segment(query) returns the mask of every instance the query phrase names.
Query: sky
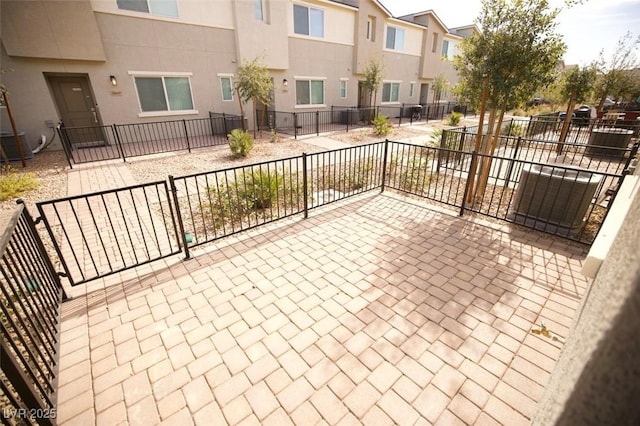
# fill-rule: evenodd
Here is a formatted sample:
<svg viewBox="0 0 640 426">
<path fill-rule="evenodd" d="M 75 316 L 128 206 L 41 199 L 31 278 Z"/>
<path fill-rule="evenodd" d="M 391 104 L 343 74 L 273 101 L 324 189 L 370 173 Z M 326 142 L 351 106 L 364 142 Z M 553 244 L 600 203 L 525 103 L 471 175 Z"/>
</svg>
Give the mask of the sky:
<svg viewBox="0 0 640 426">
<path fill-rule="evenodd" d="M 604 50 L 604 58 L 608 60 L 615 52 L 618 41 L 629 31 L 636 37 L 640 34 L 640 0 L 583 0 L 583 4 L 568 8 L 562 0 L 549 0 L 552 7 L 563 8 L 557 19 L 559 24 L 556 30 L 562 35 L 567 48 L 564 58 L 566 65 L 578 64 L 584 66 L 599 58 L 600 51 Z M 420 11 L 432 9 L 448 28 L 473 24 L 481 9 L 481 0 L 381 0 L 382 4 L 395 16 L 399 16 Z"/>
</svg>

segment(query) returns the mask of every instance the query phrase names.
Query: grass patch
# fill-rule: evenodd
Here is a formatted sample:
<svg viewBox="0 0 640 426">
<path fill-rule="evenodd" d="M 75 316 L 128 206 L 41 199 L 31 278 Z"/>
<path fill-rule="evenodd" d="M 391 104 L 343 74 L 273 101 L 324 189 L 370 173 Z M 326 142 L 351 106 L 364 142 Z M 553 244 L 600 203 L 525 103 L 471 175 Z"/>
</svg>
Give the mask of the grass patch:
<svg viewBox="0 0 640 426">
<path fill-rule="evenodd" d="M 2 166 L 0 169 L 0 201 L 5 201 L 18 198 L 28 191 L 37 189 L 41 184 L 35 174 L 30 172 L 22 173 L 16 172 L 14 168 L 10 166 Z"/>
</svg>

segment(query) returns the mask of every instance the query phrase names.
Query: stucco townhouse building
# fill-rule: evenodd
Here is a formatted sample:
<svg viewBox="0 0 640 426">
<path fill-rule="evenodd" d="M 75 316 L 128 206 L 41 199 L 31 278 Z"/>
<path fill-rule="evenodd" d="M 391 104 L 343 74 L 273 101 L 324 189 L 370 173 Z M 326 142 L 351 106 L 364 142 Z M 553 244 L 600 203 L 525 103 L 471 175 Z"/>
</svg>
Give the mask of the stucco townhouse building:
<svg viewBox="0 0 640 426">
<path fill-rule="evenodd" d="M 450 61 L 462 39 L 478 30 L 474 25 L 448 29 L 432 10 L 395 18 L 381 2 L 373 0 L 74 0 L 21 1 L 2 0 L 0 4 L 2 81 L 9 91 L 12 110 L 19 130 L 23 132 L 29 144 L 34 147 L 42 134 L 50 134 L 59 120 L 72 127 L 209 117 L 209 111 L 237 114 L 241 111 L 233 88 L 234 72 L 246 62 L 257 58 L 268 67 L 274 83 L 271 109 L 281 111 L 327 110 L 334 106 L 367 106 L 369 97 L 360 84 L 366 64 L 374 57 L 382 58 L 384 66 L 384 81 L 374 101 L 376 105 L 426 104 L 433 101 L 432 85 L 435 78 L 443 74 L 452 86 L 458 81 Z M 4 106 L 1 111 L 2 131 L 11 131 Z M 250 124 L 253 112 L 246 108 Z"/>
</svg>

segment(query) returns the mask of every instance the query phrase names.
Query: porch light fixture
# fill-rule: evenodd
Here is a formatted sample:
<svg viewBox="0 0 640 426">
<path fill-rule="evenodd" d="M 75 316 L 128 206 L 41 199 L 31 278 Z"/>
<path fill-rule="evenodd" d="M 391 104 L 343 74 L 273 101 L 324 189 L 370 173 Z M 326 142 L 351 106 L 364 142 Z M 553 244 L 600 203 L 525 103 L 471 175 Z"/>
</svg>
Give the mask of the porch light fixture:
<svg viewBox="0 0 640 426">
<path fill-rule="evenodd" d="M 113 86 L 117 86 L 117 80 L 115 76 L 113 75 L 112 74 L 109 78 L 111 83 Z"/>
<path fill-rule="evenodd" d="M 282 83 L 284 87 L 287 87 L 288 85 L 288 81 L 285 77 L 285 79 L 283 79 Z"/>
</svg>

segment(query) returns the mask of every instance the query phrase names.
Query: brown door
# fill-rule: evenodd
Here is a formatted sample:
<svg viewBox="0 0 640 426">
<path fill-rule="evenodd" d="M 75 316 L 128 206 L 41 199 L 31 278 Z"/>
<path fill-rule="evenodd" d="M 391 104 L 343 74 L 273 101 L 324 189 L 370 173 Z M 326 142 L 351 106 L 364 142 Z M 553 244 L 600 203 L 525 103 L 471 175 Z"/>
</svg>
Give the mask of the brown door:
<svg viewBox="0 0 640 426">
<path fill-rule="evenodd" d="M 48 76 L 47 78 L 64 125 L 68 130 L 67 135 L 72 146 L 92 146 L 105 144 L 96 102 L 92 93 L 88 76 L 84 75 L 66 75 L 64 76 Z"/>
<path fill-rule="evenodd" d="M 429 85 L 427 84 L 421 84 L 420 95 L 420 104 L 427 104 L 429 89 Z"/>
</svg>

